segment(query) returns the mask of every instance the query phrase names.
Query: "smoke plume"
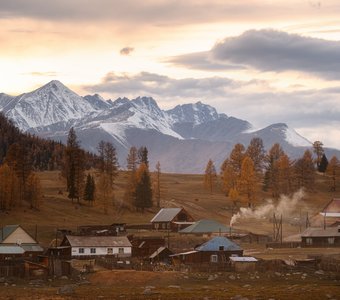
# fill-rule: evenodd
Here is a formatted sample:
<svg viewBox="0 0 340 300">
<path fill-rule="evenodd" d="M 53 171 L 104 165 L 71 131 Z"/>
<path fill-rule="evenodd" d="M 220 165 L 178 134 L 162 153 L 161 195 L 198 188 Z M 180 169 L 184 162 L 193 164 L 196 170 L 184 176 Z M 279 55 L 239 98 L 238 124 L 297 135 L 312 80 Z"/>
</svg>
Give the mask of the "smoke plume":
<svg viewBox="0 0 340 300">
<path fill-rule="evenodd" d="M 300 190 L 294 193 L 292 197 L 289 197 L 285 195 L 281 195 L 279 199 L 278 203 L 274 203 L 272 199 L 268 199 L 265 204 L 263 204 L 255 208 L 240 208 L 240 211 L 236 214 L 233 215 L 230 221 L 230 226 L 233 226 L 239 219 L 254 218 L 258 219 L 270 217 L 275 213 L 279 215 L 289 215 L 296 210 L 297 204 L 301 204 L 304 196 L 304 192 L 302 188 Z"/>
</svg>

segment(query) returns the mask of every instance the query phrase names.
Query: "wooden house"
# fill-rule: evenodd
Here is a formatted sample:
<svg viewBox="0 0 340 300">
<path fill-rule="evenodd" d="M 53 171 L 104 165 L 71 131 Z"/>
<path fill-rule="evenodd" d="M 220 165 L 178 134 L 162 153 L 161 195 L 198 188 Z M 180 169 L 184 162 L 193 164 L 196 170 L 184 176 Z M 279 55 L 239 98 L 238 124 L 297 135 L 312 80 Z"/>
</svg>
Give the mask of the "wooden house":
<svg viewBox="0 0 340 300">
<path fill-rule="evenodd" d="M 196 264 L 213 263 L 211 264 L 220 263 L 226 263 L 229 261 L 229 257 L 234 256 L 243 256 L 243 249 L 238 245 L 231 241 L 225 237 L 217 236 L 199 246 L 195 247 L 194 250 L 187 252 L 175 254 L 171 256 L 173 260 L 176 264 L 180 263 L 187 264 Z"/>
<path fill-rule="evenodd" d="M 110 256 L 120 258 L 131 257 L 132 250 L 132 246 L 130 242 L 126 236 L 84 236 L 66 235 L 63 240 L 60 246 L 69 246 L 68 255 L 72 257 L 85 258 L 99 256 Z"/>
<path fill-rule="evenodd" d="M 18 257 L 35 257 L 42 254 L 44 250 L 34 238 L 24 229 L 19 225 L 7 225 L 0 229 L 0 259 L 6 259 Z"/>
<path fill-rule="evenodd" d="M 317 228 L 308 227 L 301 235 L 301 246 L 304 247 L 340 247 L 340 227 Z"/>
<path fill-rule="evenodd" d="M 164 246 L 161 246 L 163 247 L 159 247 L 154 253 L 152 253 L 149 257 L 150 262 L 155 263 L 164 263 L 169 264 L 171 261 L 170 255 L 173 255 L 173 252 L 168 248 Z"/>
<path fill-rule="evenodd" d="M 161 237 L 154 237 L 130 236 L 129 239 L 132 245 L 132 256 L 135 257 L 144 258 L 148 257 L 161 247 L 165 246 L 165 239 Z"/>
<path fill-rule="evenodd" d="M 185 209 L 181 208 L 162 208 L 153 218 L 151 221 L 152 224 L 152 228 L 156 230 L 165 230 L 176 231 L 176 232 L 193 224 L 194 223 L 194 219 L 193 218 Z"/>
</svg>

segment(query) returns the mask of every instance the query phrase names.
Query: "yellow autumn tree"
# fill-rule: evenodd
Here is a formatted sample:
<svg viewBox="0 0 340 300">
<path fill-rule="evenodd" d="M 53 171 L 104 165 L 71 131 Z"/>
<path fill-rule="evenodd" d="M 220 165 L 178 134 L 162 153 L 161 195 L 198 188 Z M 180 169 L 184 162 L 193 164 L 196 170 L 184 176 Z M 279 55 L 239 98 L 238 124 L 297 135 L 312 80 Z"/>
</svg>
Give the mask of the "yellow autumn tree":
<svg viewBox="0 0 340 300">
<path fill-rule="evenodd" d="M 216 170 L 213 162 L 210 158 L 205 169 L 204 184 L 205 188 L 207 188 L 210 192 L 211 193 L 213 192 L 213 188 L 215 185 L 217 177 L 216 172 Z"/>
<path fill-rule="evenodd" d="M 255 199 L 256 185 L 256 175 L 254 167 L 254 163 L 250 157 L 246 156 L 243 161 L 242 163 L 240 175 L 238 182 L 239 190 L 241 195 L 245 195 L 248 202 L 248 206 L 251 207 Z"/>
<path fill-rule="evenodd" d="M 329 176 L 330 180 L 330 190 L 332 191 L 336 191 L 336 183 L 340 176 L 340 163 L 336 156 L 333 156 L 329 162 L 326 170 L 326 174 Z"/>
</svg>

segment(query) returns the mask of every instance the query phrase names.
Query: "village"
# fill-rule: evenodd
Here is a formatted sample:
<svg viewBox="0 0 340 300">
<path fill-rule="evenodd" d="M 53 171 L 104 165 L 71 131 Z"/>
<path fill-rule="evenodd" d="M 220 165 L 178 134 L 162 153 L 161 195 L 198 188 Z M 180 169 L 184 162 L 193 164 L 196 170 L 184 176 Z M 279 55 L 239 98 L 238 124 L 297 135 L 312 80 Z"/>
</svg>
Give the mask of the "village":
<svg viewBox="0 0 340 300">
<path fill-rule="evenodd" d="M 340 199 L 334 198 L 325 205 L 324 209 L 314 216 L 313 220 L 306 219 L 305 229 L 298 235 L 282 238 L 282 216 L 274 216 L 270 221 L 273 227 L 273 235 L 259 234 L 225 225 L 212 219 L 204 219 L 196 220 L 187 209 L 180 207 L 161 208 L 148 223 L 142 224 L 116 223 L 105 225 L 80 225 L 75 232 L 67 228 L 58 228 L 55 233 L 55 237 L 47 247 L 39 243 L 39 231 L 29 232 L 19 224 L 7 224 L 0 229 L 0 289 L 10 291 L 11 287 L 16 287 L 19 282 L 29 282 L 30 286 L 43 287 L 54 280 L 62 280 L 59 287 L 56 287 L 56 294 L 65 296 L 74 295 L 78 287 L 74 282 L 81 285 L 92 285 L 86 277 L 103 272 L 146 272 L 170 274 L 175 278 L 180 274 L 187 274 L 178 282 L 183 282 L 191 276 L 202 276 L 207 284 L 224 277 L 231 281 L 239 281 L 242 276 L 259 281 L 263 274 L 287 280 L 286 276 L 295 276 L 295 281 L 305 281 L 307 277 L 320 282 L 324 280 L 335 283 L 333 290 L 340 290 L 340 262 L 339 258 L 340 240 Z M 149 297 L 159 294 L 154 287 L 146 286 L 138 295 Z M 327 299 L 337 299 L 339 294 L 330 292 Z M 181 289 L 179 284 L 172 284 L 172 289 Z M 119 285 L 119 278 L 114 282 Z"/>
</svg>

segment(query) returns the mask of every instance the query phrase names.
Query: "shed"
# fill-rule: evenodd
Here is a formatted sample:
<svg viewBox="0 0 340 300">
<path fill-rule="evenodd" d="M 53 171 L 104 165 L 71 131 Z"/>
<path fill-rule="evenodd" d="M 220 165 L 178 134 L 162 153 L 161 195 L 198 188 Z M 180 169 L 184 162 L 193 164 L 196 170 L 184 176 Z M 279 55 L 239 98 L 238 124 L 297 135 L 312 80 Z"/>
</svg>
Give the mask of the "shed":
<svg viewBox="0 0 340 300">
<path fill-rule="evenodd" d="M 142 257 L 146 258 L 148 257 L 158 249 L 163 246 L 165 246 L 165 239 L 161 237 L 150 237 L 134 236 L 130 236 L 129 239 L 132 245 L 132 256 L 135 257 Z"/>
<path fill-rule="evenodd" d="M 184 234 L 188 234 L 203 235 L 208 234 L 206 235 L 219 234 L 230 234 L 232 230 L 231 231 L 231 227 L 227 226 L 224 225 L 214 220 L 210 220 L 204 219 L 198 221 L 191 225 L 179 231 L 179 233 Z"/>
<path fill-rule="evenodd" d="M 72 257 L 77 257 L 79 258 L 93 256 L 91 257 L 100 256 L 130 257 L 132 252 L 132 246 L 130 242 L 126 236 L 82 236 L 66 235 L 60 246 L 70 246 L 70 251 L 69 255 Z"/>
<path fill-rule="evenodd" d="M 340 227 L 317 228 L 308 227 L 301 235 L 301 246 L 304 247 L 340 247 Z"/>
<path fill-rule="evenodd" d="M 151 220 L 150 222 L 152 223 L 152 228 L 156 230 L 165 230 L 178 231 L 194 223 L 194 220 L 192 216 L 183 208 L 162 208 Z"/>
<path fill-rule="evenodd" d="M 256 267 L 257 259 L 253 257 L 235 257 L 233 256 L 229 258 L 232 266 L 236 272 L 251 272 L 255 271 Z"/>
</svg>

